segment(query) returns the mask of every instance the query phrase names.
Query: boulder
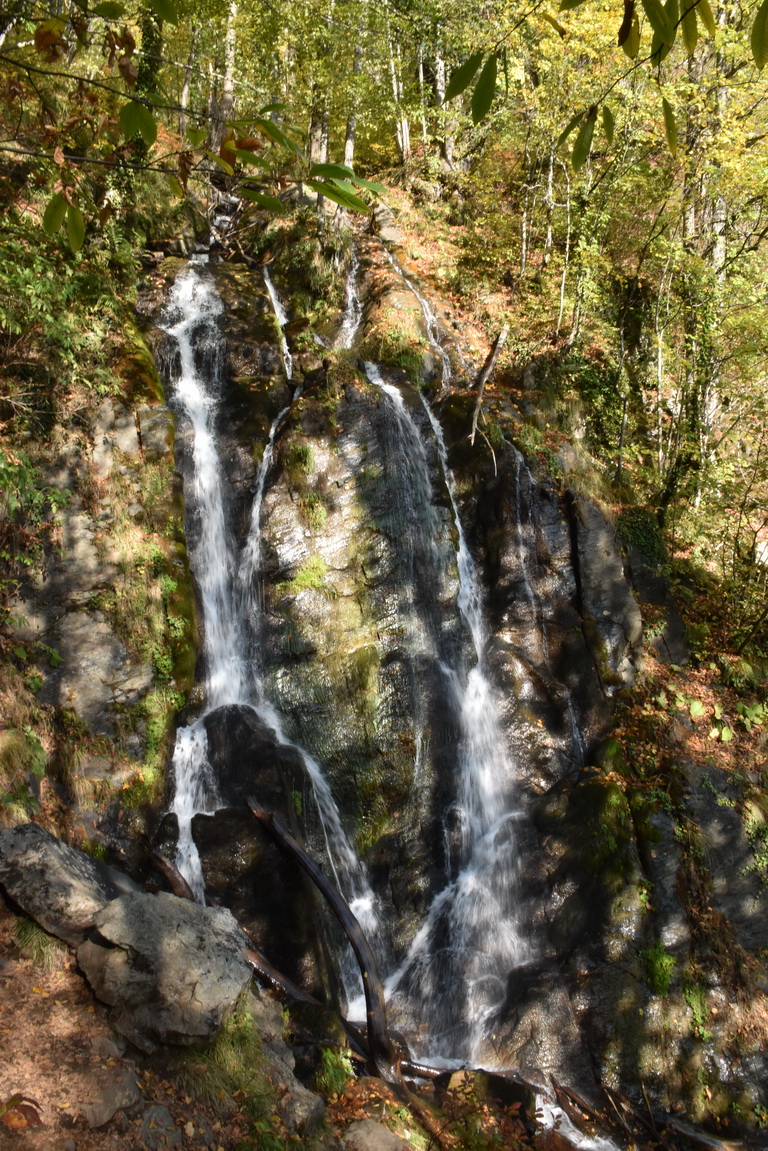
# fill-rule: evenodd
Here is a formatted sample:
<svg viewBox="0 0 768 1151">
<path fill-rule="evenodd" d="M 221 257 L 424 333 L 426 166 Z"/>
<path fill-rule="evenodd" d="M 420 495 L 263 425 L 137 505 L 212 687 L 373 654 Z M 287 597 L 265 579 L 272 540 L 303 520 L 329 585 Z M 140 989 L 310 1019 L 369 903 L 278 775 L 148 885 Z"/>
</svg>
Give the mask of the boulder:
<svg viewBox="0 0 768 1151">
<path fill-rule="evenodd" d="M 350 1125 L 342 1140 L 342 1144 L 346 1151 L 400 1151 L 404 1148 L 411 1147 L 409 1143 L 395 1134 L 385 1126 L 371 1119 L 364 1119 Z"/>
<path fill-rule="evenodd" d="M 213 1038 L 252 976 L 246 957 L 244 938 L 230 912 L 221 908 L 202 907 L 163 893 L 154 896 L 136 891 L 113 900 L 95 916 L 95 931 L 77 950 L 78 961 L 96 995 L 112 1007 L 111 1025 L 144 1052 L 162 1043 L 188 1044 Z"/>
<path fill-rule="evenodd" d="M 36 824 L 26 824 L 0 832 L 0 883 L 9 897 L 47 931 L 73 945 L 81 943 L 98 914 L 110 901 L 123 894 L 139 892 L 140 888 L 125 875 L 95 860 L 87 854 L 68 846 Z"/>
</svg>

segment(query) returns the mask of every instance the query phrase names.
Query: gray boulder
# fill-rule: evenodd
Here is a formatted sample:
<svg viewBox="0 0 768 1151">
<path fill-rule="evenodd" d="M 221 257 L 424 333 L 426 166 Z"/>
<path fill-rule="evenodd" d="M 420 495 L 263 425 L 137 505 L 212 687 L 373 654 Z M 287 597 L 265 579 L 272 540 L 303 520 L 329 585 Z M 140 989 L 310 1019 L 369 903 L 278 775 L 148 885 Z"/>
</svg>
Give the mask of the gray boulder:
<svg viewBox="0 0 768 1151">
<path fill-rule="evenodd" d="M 222 908 L 201 907 L 167 894 L 150 895 L 137 892 L 116 898 L 95 916 L 95 931 L 76 951 L 79 963 L 96 995 L 114 1009 L 110 1018 L 114 1028 L 142 1050 L 150 1051 L 162 1043 L 188 1044 L 212 1039 L 250 980 L 252 971 L 247 961 L 244 937 L 229 911 Z"/>
<path fill-rule="evenodd" d="M 106 904 L 120 895 L 141 890 L 127 876 L 95 860 L 86 854 L 66 845 L 39 826 L 32 823 L 0 831 L 0 884 L 11 899 L 46 930 L 72 945 L 78 945 Z"/>
<path fill-rule="evenodd" d="M 365 1119 L 354 1123 L 350 1126 L 342 1139 L 342 1144 L 346 1151 L 399 1151 L 410 1146 L 408 1142 L 396 1135 L 385 1126 L 371 1119 Z"/>
</svg>

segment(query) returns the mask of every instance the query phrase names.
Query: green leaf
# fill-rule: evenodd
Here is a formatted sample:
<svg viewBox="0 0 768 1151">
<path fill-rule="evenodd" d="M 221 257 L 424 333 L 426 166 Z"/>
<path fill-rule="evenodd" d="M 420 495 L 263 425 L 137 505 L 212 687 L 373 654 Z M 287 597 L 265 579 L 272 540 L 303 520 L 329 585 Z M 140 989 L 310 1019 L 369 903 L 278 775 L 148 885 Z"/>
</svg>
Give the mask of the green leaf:
<svg viewBox="0 0 768 1151">
<path fill-rule="evenodd" d="M 690 6 L 684 6 L 682 14 L 682 29 L 683 41 L 689 56 L 694 53 L 698 39 L 698 28 L 696 12 L 696 8 L 692 2 Z M 689 1 L 683 0 L 684 5 Z"/>
<path fill-rule="evenodd" d="M 155 13 L 159 19 L 174 24 L 178 24 L 178 15 L 173 0 L 149 0 L 149 5 Z"/>
<path fill-rule="evenodd" d="M 635 59 L 639 51 L 641 39 L 639 19 L 636 13 L 633 18 L 631 27 L 627 38 L 621 46 L 622 49 L 629 59 Z"/>
<path fill-rule="evenodd" d="M 584 116 L 584 112 L 579 112 L 573 116 L 565 128 L 561 133 L 555 145 L 556 149 L 560 147 L 567 139 L 579 123 L 580 123 Z"/>
<path fill-rule="evenodd" d="M 354 176 L 353 181 L 355 185 L 369 190 L 380 196 L 387 194 L 387 189 L 381 184 L 375 181 L 371 181 L 363 179 L 357 176 Z"/>
<path fill-rule="evenodd" d="M 269 139 L 278 144 L 287 150 L 295 153 L 303 158 L 303 154 L 296 144 L 279 128 L 271 121 L 260 118 L 255 118 L 248 122 Z"/>
<path fill-rule="evenodd" d="M 92 14 L 108 20 L 120 18 L 124 14 L 126 10 L 124 5 L 113 0 L 102 0 L 102 2 L 96 5 L 92 10 Z"/>
<path fill-rule="evenodd" d="M 716 25 L 712 10 L 708 0 L 698 0 L 697 9 L 698 13 L 705 28 L 710 35 L 714 37 L 716 33 Z"/>
<path fill-rule="evenodd" d="M 242 163 L 259 166 L 263 168 L 268 168 L 271 166 L 268 162 L 258 155 L 248 150 L 233 147 L 229 149 Z"/>
<path fill-rule="evenodd" d="M 706 707 L 700 700 L 692 700 L 689 706 L 689 713 L 692 719 L 698 719 L 703 717 L 706 713 Z"/>
<path fill-rule="evenodd" d="M 620 26 L 617 39 L 617 43 L 619 47 L 623 46 L 630 34 L 635 15 L 635 0 L 624 0 L 624 10 L 622 22 Z"/>
<path fill-rule="evenodd" d="M 355 178 L 352 170 L 344 165 L 333 163 L 319 163 L 312 166 L 309 173 L 309 178 L 323 177 L 346 180 Z"/>
<path fill-rule="evenodd" d="M 590 153 L 595 125 L 597 117 L 597 106 L 593 105 L 589 110 L 580 128 L 574 144 L 572 155 L 572 165 L 575 172 L 581 171 Z"/>
<path fill-rule="evenodd" d="M 751 48 L 757 69 L 762 70 L 768 60 L 768 0 L 763 0 L 754 20 L 751 32 Z"/>
<path fill-rule="evenodd" d="M 69 204 L 67 211 L 67 231 L 69 244 L 72 252 L 76 253 L 82 248 L 85 237 L 85 223 L 83 215 L 79 208 L 73 204 Z"/>
<path fill-rule="evenodd" d="M 186 130 L 187 137 L 194 147 L 199 147 L 206 140 L 208 133 L 207 128 L 197 129 L 189 125 Z"/>
<path fill-rule="evenodd" d="M 609 145 L 612 145 L 614 139 L 615 125 L 615 119 L 613 113 L 607 105 L 603 105 L 602 112 L 602 120 L 603 130 Z"/>
<path fill-rule="evenodd" d="M 238 194 L 241 198 L 253 202 L 266 209 L 276 212 L 285 212 L 285 206 L 279 199 L 270 195 L 262 193 L 250 188 L 240 188 Z"/>
<path fill-rule="evenodd" d="M 561 0 L 559 7 L 559 11 L 568 11 L 574 9 L 586 1 L 584 0 Z"/>
<path fill-rule="evenodd" d="M 277 111 L 285 109 L 288 106 L 283 102 L 273 102 L 259 109 L 259 114 L 263 115 L 273 111 Z"/>
<path fill-rule="evenodd" d="M 676 156 L 678 140 L 677 126 L 675 114 L 671 106 L 664 96 L 662 99 L 662 105 L 666 138 L 670 152 L 673 157 Z"/>
<path fill-rule="evenodd" d="M 733 731 L 727 726 L 722 726 L 720 733 L 720 738 L 722 742 L 730 742 L 733 738 Z"/>
<path fill-rule="evenodd" d="M 460 66 L 452 72 L 445 94 L 445 101 L 451 100 L 462 93 L 469 86 L 478 70 L 485 53 L 481 51 L 474 54 Z"/>
<path fill-rule="evenodd" d="M 671 50 L 671 45 L 666 42 L 658 33 L 654 33 L 651 46 L 651 55 L 654 65 L 658 65 L 664 60 Z"/>
<path fill-rule="evenodd" d="M 642 0 L 642 4 L 649 22 L 654 32 L 666 45 L 671 45 L 674 40 L 674 31 L 670 27 L 667 14 L 664 8 L 659 0 Z"/>
<path fill-rule="evenodd" d="M 305 182 L 319 194 L 351 210 L 367 213 L 370 211 L 369 205 L 355 195 L 353 190 L 350 186 L 346 188 L 336 183 L 310 179 Z"/>
<path fill-rule="evenodd" d="M 228 175 L 233 176 L 234 174 L 234 169 L 229 163 L 213 152 L 206 150 L 205 155 L 210 159 Z"/>
<path fill-rule="evenodd" d="M 60 193 L 56 193 L 52 197 L 47 206 L 43 218 L 43 228 L 47 235 L 52 236 L 59 230 L 65 218 L 67 207 L 67 203 L 64 196 Z"/>
<path fill-rule="evenodd" d="M 567 29 L 549 13 L 541 13 L 541 18 L 547 22 L 554 30 L 558 32 L 560 36 L 564 38 L 567 34 Z"/>
<path fill-rule="evenodd" d="M 488 112 L 492 104 L 496 89 L 498 59 L 495 53 L 489 57 L 484 66 L 472 96 L 471 108 L 473 123 L 476 125 L 481 122 Z"/>
<path fill-rule="evenodd" d="M 157 134 L 157 126 L 150 110 L 143 104 L 135 100 L 131 100 L 120 109 L 119 120 L 121 128 L 126 139 L 130 139 L 137 135 L 141 136 L 149 147 L 155 142 Z"/>
</svg>

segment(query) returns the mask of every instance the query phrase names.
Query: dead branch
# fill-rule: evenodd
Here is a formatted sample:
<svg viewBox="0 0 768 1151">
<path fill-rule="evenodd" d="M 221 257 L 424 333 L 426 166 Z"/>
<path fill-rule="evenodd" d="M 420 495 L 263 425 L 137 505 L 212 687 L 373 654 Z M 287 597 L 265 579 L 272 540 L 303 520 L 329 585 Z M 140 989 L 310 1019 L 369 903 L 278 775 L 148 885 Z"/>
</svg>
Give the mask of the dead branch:
<svg viewBox="0 0 768 1151">
<path fill-rule="evenodd" d="M 505 325 L 500 332 L 490 356 L 478 382 L 478 393 L 474 411 L 470 439 L 472 446 L 474 444 L 485 385 L 494 371 L 498 357 L 503 347 L 509 332 L 509 326 Z"/>
</svg>

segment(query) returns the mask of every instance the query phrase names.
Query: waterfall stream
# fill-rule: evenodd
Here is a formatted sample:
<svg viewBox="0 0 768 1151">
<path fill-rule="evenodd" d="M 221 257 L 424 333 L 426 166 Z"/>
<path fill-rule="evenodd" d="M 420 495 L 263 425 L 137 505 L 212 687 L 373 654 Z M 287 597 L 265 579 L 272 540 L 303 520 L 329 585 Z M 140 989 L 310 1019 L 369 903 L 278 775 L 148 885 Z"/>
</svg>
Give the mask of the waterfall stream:
<svg viewBox="0 0 768 1151">
<path fill-rule="evenodd" d="M 394 257 L 387 248 L 383 247 L 384 254 L 399 278 L 403 281 L 419 302 L 425 322 L 427 339 L 433 351 L 440 359 L 442 371 L 441 384 L 444 389 L 450 382 L 452 373 L 450 358 L 441 342 L 437 318 L 428 299 L 418 290 L 412 280 L 407 276 Z"/>
<path fill-rule="evenodd" d="M 268 268 L 263 267 L 263 277 L 279 329 L 281 347 L 281 351 L 286 378 L 290 381 L 293 375 L 293 361 L 283 329 L 288 322 L 288 315 L 271 278 Z"/>
<path fill-rule="evenodd" d="M 248 533 L 241 547 L 228 526 L 224 483 L 216 435 L 216 399 L 222 376 L 221 338 L 215 322 L 223 307 L 211 280 L 199 274 L 199 260 L 179 276 L 169 297 L 164 328 L 178 345 L 180 369 L 172 384 L 172 403 L 181 417 L 189 421 L 192 431 L 192 466 L 184 488 L 188 511 L 200 522 L 199 538 L 190 554 L 190 565 L 199 587 L 204 631 L 204 712 L 192 725 L 179 729 L 172 762 L 176 789 L 171 809 L 179 820 L 177 863 L 199 901 L 204 901 L 204 880 L 199 856 L 191 833 L 194 814 L 215 812 L 220 802 L 213 773 L 207 758 L 206 718 L 214 709 L 229 704 L 249 705 L 274 732 L 279 743 L 295 747 L 303 759 L 319 813 L 328 856 L 337 885 L 368 933 L 377 935 L 375 900 L 366 876 L 341 823 L 335 802 L 319 763 L 285 737 L 278 712 L 266 701 L 258 674 L 260 606 L 258 588 L 261 547 L 261 513 L 265 486 L 273 456 L 275 436 L 289 409 L 283 408 L 272 423 L 256 478 Z M 353 963 L 344 959 L 342 975 L 348 997 L 356 996 L 361 979 Z M 203 345 L 213 354 L 207 357 L 199 355 Z"/>
<path fill-rule="evenodd" d="M 514 832 L 516 809 L 513 766 L 508 759 L 492 687 L 485 668 L 486 633 L 478 575 L 462 526 L 442 430 L 433 412 L 425 402 L 450 500 L 459 545 L 455 560 L 459 576 L 457 607 L 471 637 L 475 664 L 469 668 L 440 661 L 447 695 L 457 715 L 461 735 L 459 747 L 459 786 L 453 810 L 460 828 L 460 853 L 451 869 L 452 879 L 434 900 L 401 965 L 387 980 L 387 995 L 406 1016 L 428 1027 L 423 1055 L 472 1059 L 483 1037 L 487 1021 L 505 1000 L 507 972 L 528 957 L 515 925 L 515 895 L 518 861 Z M 369 380 L 385 394 L 407 450 L 401 458 L 415 500 L 434 517 L 432 489 L 423 439 L 398 389 L 384 380 L 375 365 L 364 365 Z M 422 514 L 422 524 L 433 534 L 430 516 Z"/>
</svg>

